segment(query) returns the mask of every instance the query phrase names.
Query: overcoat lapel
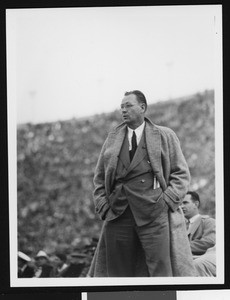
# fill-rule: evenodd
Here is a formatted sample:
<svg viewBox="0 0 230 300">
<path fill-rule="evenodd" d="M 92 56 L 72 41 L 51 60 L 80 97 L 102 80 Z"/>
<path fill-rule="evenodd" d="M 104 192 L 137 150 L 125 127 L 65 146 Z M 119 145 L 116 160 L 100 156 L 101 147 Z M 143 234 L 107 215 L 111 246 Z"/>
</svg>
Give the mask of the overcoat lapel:
<svg viewBox="0 0 230 300">
<path fill-rule="evenodd" d="M 145 133 L 147 150 L 150 161 L 154 174 L 159 182 L 163 190 L 167 190 L 167 185 L 164 178 L 163 179 L 163 174 L 160 169 L 161 163 L 161 136 L 158 128 L 147 118 L 145 118 L 146 120 L 146 124 Z"/>
<path fill-rule="evenodd" d="M 147 150 L 154 173 L 156 174 L 160 172 L 160 168 L 161 152 L 161 139 L 159 131 L 156 127 L 149 126 L 148 122 L 146 122 L 145 134 Z"/>
<path fill-rule="evenodd" d="M 153 171 L 163 190 L 165 190 L 167 187 L 166 183 L 160 172 L 161 160 L 161 137 L 158 128 L 147 119 L 146 122 L 145 134 L 146 144 L 148 154 Z M 151 124 L 148 123 L 150 122 Z"/>
<path fill-rule="evenodd" d="M 130 164 L 129 148 L 129 144 L 127 135 L 126 133 L 123 144 L 121 147 L 121 150 L 119 155 L 119 159 L 120 159 L 125 168 L 126 171 L 129 168 Z"/>
<path fill-rule="evenodd" d="M 115 178 L 119 155 L 124 139 L 126 135 L 127 128 L 128 127 L 124 126 L 118 130 L 111 132 L 108 138 L 108 142 L 110 149 L 111 154 L 110 157 L 108 166 L 106 174 L 106 189 L 108 193 L 109 194 L 110 194 L 110 190 L 113 186 Z"/>
</svg>

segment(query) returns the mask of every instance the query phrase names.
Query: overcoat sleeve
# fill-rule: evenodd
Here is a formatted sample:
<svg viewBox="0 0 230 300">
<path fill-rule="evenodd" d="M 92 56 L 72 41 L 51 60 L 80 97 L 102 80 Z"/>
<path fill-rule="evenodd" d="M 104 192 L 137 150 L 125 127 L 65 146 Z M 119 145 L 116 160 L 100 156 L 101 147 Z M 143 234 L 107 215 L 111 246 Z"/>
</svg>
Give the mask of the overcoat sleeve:
<svg viewBox="0 0 230 300">
<path fill-rule="evenodd" d="M 169 172 L 166 177 L 167 177 L 167 187 L 164 191 L 164 199 L 169 206 L 173 211 L 176 211 L 180 205 L 183 198 L 186 194 L 188 190 L 190 182 L 190 174 L 189 169 L 181 149 L 180 143 L 178 138 L 174 132 L 171 129 L 167 128 L 167 134 L 162 137 L 163 141 L 162 142 L 162 159 L 163 169 L 165 173 Z M 165 170 L 167 169 L 166 164 L 169 166 L 169 170 Z"/>
<path fill-rule="evenodd" d="M 110 208 L 109 204 L 107 200 L 105 186 L 105 175 L 104 158 L 104 154 L 106 147 L 108 139 L 109 138 L 107 138 L 102 147 L 95 170 L 94 180 L 94 184 L 95 188 L 93 193 L 95 204 L 95 211 L 103 221 L 105 218 L 106 213 L 109 209 Z"/>
</svg>

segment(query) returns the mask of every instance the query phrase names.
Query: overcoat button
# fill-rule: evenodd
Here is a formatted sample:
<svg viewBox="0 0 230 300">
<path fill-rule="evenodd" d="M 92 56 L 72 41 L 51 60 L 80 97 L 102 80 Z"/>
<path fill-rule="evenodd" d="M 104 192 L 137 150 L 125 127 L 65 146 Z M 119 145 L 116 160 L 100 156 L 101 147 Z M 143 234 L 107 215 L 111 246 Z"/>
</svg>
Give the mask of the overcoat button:
<svg viewBox="0 0 230 300">
<path fill-rule="evenodd" d="M 140 181 L 143 183 L 146 181 L 143 179 Z"/>
</svg>

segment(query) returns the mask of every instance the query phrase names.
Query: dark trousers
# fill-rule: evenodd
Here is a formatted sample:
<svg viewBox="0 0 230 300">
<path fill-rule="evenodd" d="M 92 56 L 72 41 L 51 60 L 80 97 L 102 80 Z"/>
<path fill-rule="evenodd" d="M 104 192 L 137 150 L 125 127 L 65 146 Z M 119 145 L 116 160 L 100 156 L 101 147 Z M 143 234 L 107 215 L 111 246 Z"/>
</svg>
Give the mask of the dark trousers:
<svg viewBox="0 0 230 300">
<path fill-rule="evenodd" d="M 156 220 L 143 226 L 138 227 L 135 222 L 135 221 L 129 206 L 121 216 L 114 220 L 105 223 L 105 235 L 107 259 L 108 275 L 110 277 L 135 277 L 135 270 L 138 259 L 139 252 L 140 247 L 144 252 L 145 262 L 147 266 L 148 274 L 147 276 L 158 277 L 172 276 L 170 256 L 169 231 L 168 214 L 168 208 L 165 209 Z"/>
</svg>

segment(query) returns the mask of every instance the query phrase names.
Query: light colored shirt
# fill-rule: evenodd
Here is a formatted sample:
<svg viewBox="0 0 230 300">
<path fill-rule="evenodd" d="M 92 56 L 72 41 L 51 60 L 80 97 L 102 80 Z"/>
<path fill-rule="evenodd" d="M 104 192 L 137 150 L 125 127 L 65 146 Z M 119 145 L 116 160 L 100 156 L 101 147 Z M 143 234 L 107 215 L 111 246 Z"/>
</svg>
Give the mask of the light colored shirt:
<svg viewBox="0 0 230 300">
<path fill-rule="evenodd" d="M 38 278 L 38 276 L 39 278 L 42 272 L 42 268 L 40 267 L 38 267 L 34 275 L 34 277 Z"/>
<path fill-rule="evenodd" d="M 194 216 L 188 220 L 189 226 L 188 225 L 188 230 L 189 232 L 190 228 L 195 221 L 199 218 L 200 214 L 198 214 Z"/>
<path fill-rule="evenodd" d="M 65 263 L 64 263 L 61 268 L 57 268 L 58 272 L 61 272 L 69 266 Z"/>
<path fill-rule="evenodd" d="M 145 126 L 145 122 L 144 121 L 141 125 L 134 130 L 128 127 L 128 136 L 129 146 L 129 150 L 133 149 L 132 148 L 132 144 L 131 141 L 133 133 L 133 131 L 135 131 L 137 143 L 137 147 L 141 139 L 143 131 Z"/>
<path fill-rule="evenodd" d="M 196 220 L 197 219 L 199 218 L 200 214 L 196 214 L 196 215 L 189 219 L 190 223 L 194 223 Z"/>
<path fill-rule="evenodd" d="M 24 272 L 25 268 L 26 270 L 27 264 L 24 264 L 20 269 L 21 272 Z"/>
</svg>

